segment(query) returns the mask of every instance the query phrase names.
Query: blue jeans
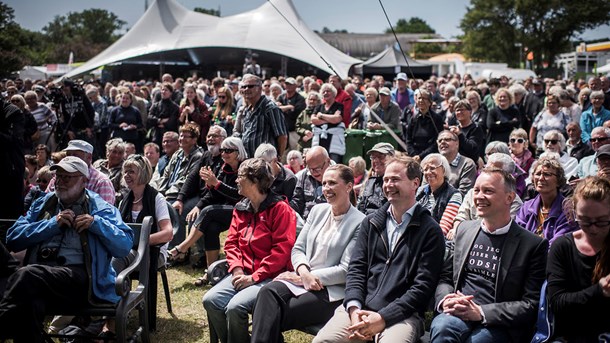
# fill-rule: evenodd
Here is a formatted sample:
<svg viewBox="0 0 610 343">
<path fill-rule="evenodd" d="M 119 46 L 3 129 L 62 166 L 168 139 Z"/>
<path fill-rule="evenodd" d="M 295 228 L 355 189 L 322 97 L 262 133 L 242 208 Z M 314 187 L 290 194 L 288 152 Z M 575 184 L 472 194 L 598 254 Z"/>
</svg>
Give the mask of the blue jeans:
<svg viewBox="0 0 610 343">
<path fill-rule="evenodd" d="M 436 316 L 432 322 L 431 327 L 430 342 L 455 342 L 478 343 L 485 343 L 492 342 L 497 343 L 510 342 L 510 337 L 508 333 L 505 329 L 496 327 L 490 327 L 484 326 L 479 323 L 467 322 L 457 317 L 443 313 Z"/>
<path fill-rule="evenodd" d="M 203 305 L 207 313 L 210 329 L 211 337 L 215 337 L 223 343 L 245 343 L 250 342 L 248 318 L 248 314 L 251 313 L 256 301 L 259 290 L 272 279 L 268 279 L 248 287 L 240 291 L 236 291 L 231 283 L 232 275 L 228 274 L 227 276 L 206 293 L 203 297 Z"/>
</svg>

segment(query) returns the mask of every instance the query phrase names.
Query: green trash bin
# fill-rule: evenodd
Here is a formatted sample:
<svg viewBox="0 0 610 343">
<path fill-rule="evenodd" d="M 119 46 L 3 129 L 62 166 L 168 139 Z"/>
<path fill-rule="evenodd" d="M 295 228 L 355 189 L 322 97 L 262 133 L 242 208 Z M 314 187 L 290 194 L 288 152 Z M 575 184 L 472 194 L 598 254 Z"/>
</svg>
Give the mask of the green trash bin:
<svg viewBox="0 0 610 343">
<path fill-rule="evenodd" d="M 366 134 L 366 130 L 350 129 L 345 130 L 345 138 L 346 150 L 345 154 L 343 158 L 343 164 L 347 165 L 349 163 L 349 159 L 356 156 L 364 156 L 363 151 L 363 146 L 364 138 Z"/>
<path fill-rule="evenodd" d="M 390 143 L 396 150 L 398 144 L 388 131 L 384 130 L 367 130 L 364 139 L 363 155 L 369 150 L 376 144 L 382 142 Z M 367 164 L 367 168 L 370 168 L 370 159 L 365 157 Z"/>
</svg>

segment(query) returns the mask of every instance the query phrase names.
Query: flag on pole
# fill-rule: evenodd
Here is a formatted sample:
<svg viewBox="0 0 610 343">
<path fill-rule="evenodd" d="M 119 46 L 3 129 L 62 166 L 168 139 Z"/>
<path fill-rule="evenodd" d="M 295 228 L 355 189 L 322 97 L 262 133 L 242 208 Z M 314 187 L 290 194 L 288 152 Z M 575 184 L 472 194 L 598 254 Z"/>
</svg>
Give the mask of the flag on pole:
<svg viewBox="0 0 610 343">
<path fill-rule="evenodd" d="M 69 58 L 68 65 L 72 65 L 74 61 L 73 62 L 74 56 L 74 55 L 72 51 L 71 51 L 69 55 Z"/>
</svg>

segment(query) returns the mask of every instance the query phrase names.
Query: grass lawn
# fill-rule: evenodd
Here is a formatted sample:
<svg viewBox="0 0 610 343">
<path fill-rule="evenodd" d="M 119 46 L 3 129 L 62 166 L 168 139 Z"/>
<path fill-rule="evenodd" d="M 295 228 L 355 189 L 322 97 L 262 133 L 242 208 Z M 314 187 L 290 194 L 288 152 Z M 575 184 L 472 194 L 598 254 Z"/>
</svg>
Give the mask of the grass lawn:
<svg viewBox="0 0 610 343">
<path fill-rule="evenodd" d="M 160 277 L 158 281 L 157 330 L 151 336 L 152 342 L 209 342 L 209 332 L 206 313 L 202 304 L 202 296 L 212 287 L 195 287 L 193 281 L 203 272 L 188 266 L 173 267 L 167 270 L 173 310 L 173 315 L 167 312 L 164 293 Z M 297 343 L 311 342 L 313 336 L 295 330 L 284 333 L 285 341 Z"/>
</svg>

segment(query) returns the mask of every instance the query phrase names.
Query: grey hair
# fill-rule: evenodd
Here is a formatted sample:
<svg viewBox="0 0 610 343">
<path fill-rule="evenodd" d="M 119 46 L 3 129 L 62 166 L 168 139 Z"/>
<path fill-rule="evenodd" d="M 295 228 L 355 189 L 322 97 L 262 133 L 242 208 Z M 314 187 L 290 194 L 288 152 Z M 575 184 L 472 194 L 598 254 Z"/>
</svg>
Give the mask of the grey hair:
<svg viewBox="0 0 610 343">
<path fill-rule="evenodd" d="M 608 128 L 601 126 L 599 126 L 592 129 L 591 134 L 592 135 L 601 131 L 602 132 L 607 136 L 605 137 L 610 137 L 610 128 Z"/>
<path fill-rule="evenodd" d="M 241 139 L 237 137 L 229 137 L 225 139 L 224 139 L 222 143 L 221 144 L 221 148 L 229 148 L 236 149 L 238 150 L 238 154 L 237 158 L 239 162 L 243 161 L 248 158 L 245 148 Z"/>
<path fill-rule="evenodd" d="M 321 87 L 320 89 L 320 93 L 323 93 L 324 90 L 329 89 L 334 95 L 335 97 L 337 94 L 337 89 L 332 84 L 328 83 L 324 83 Z"/>
<path fill-rule="evenodd" d="M 485 149 L 485 154 L 488 155 L 496 152 L 503 153 L 509 155 L 510 155 L 510 151 L 508 146 L 505 142 L 499 141 L 493 141 L 488 144 L 487 145 Z"/>
<path fill-rule="evenodd" d="M 515 163 L 511 156 L 507 154 L 499 152 L 495 152 L 488 156 L 487 162 L 486 166 L 490 166 L 494 165 L 505 171 L 509 173 L 513 173 L 515 169 Z"/>
<path fill-rule="evenodd" d="M 212 125 L 208 131 L 208 132 L 214 129 L 219 131 L 221 136 L 224 138 L 228 137 L 227 136 L 227 134 L 226 129 L 219 125 Z"/>
<path fill-rule="evenodd" d="M 566 140 L 562 133 L 558 130 L 551 130 L 544 134 L 543 138 L 546 139 L 551 139 L 546 137 L 556 136 L 560 146 L 560 150 L 563 151 L 566 149 Z"/>
<path fill-rule="evenodd" d="M 254 154 L 254 158 L 260 158 L 264 159 L 267 163 L 271 163 L 274 159 L 277 159 L 277 152 L 276 148 L 272 145 L 268 143 L 264 143 L 260 145 L 259 145 Z"/>
<path fill-rule="evenodd" d="M 289 160 L 293 157 L 296 157 L 300 164 L 302 165 L 304 162 L 303 155 L 300 151 L 296 150 L 290 150 L 287 154 L 287 155 L 286 159 Z"/>
<path fill-rule="evenodd" d="M 444 179 L 447 180 L 451 174 L 450 166 L 448 160 L 442 155 L 438 153 L 433 153 L 428 155 L 421 161 L 422 170 L 426 164 L 434 160 L 434 161 L 438 161 L 443 166 L 444 172 Z"/>
</svg>

